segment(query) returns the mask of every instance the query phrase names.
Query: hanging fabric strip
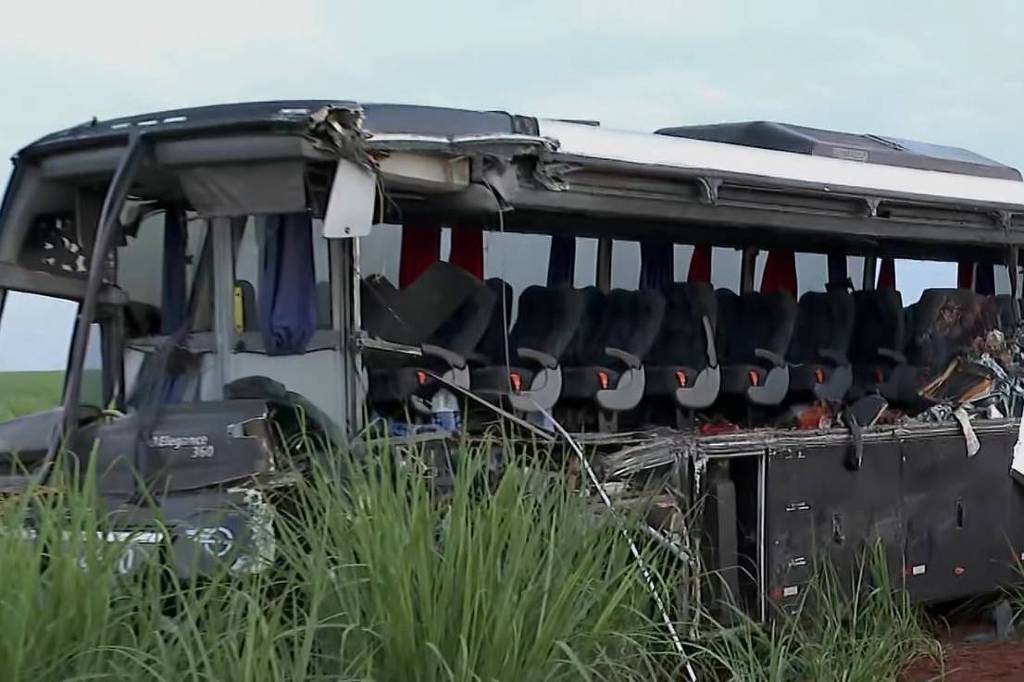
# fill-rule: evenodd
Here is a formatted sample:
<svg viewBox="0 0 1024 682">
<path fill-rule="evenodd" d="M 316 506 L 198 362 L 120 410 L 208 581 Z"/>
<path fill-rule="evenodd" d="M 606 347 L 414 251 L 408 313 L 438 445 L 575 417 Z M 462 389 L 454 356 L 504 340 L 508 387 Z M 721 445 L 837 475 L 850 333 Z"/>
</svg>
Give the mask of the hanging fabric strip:
<svg viewBox="0 0 1024 682">
<path fill-rule="evenodd" d="M 547 278 L 548 287 L 563 284 L 573 285 L 574 276 L 576 249 L 576 238 L 571 235 L 560 234 L 552 236 L 550 245 Z"/>
<path fill-rule="evenodd" d="M 797 293 L 797 277 L 794 252 L 790 250 L 773 249 L 768 252 L 761 283 L 760 293 L 772 293 L 782 290 L 788 291 L 795 297 Z"/>
<path fill-rule="evenodd" d="M 455 226 L 451 228 L 451 249 L 449 262 L 462 268 L 479 279 L 483 279 L 484 263 L 483 233 L 481 229 Z"/>
<path fill-rule="evenodd" d="M 268 355 L 285 355 L 302 354 L 317 327 L 317 285 L 315 277 L 313 246 L 313 231 L 309 214 L 270 215 L 256 222 L 257 230 L 263 222 L 266 235 L 258 291 L 260 329 Z"/>
<path fill-rule="evenodd" d="M 978 262 L 975 267 L 974 290 L 976 293 L 984 295 L 995 295 L 995 275 L 993 263 L 986 263 Z"/>
<path fill-rule="evenodd" d="M 974 274 L 975 262 L 960 260 L 957 264 L 957 288 L 964 289 L 974 289 Z"/>
<path fill-rule="evenodd" d="M 439 259 L 440 247 L 441 229 L 439 225 L 431 223 L 412 223 L 403 225 L 402 232 L 399 283 L 400 288 L 405 288 L 418 278 L 431 265 Z"/>
<path fill-rule="evenodd" d="M 894 259 L 890 257 L 886 257 L 881 259 L 876 288 L 879 289 L 896 290 L 896 276 L 895 263 Z"/>
<path fill-rule="evenodd" d="M 672 242 L 660 240 L 645 240 L 640 242 L 641 256 L 641 265 L 639 283 L 639 289 L 661 289 L 671 284 L 674 279 L 674 246 Z"/>
<path fill-rule="evenodd" d="M 161 312 L 161 335 L 172 335 L 184 324 L 187 314 L 186 256 L 187 248 L 187 226 L 186 217 L 183 210 L 177 207 L 166 209 L 164 217 Z"/>
<path fill-rule="evenodd" d="M 848 262 L 845 253 L 828 253 L 827 258 L 828 280 L 826 287 L 826 291 L 847 291 L 853 287 L 848 272 Z"/>
<path fill-rule="evenodd" d="M 712 247 L 704 245 L 693 247 L 691 258 L 688 269 L 687 282 L 692 283 L 710 283 L 712 272 Z"/>
</svg>

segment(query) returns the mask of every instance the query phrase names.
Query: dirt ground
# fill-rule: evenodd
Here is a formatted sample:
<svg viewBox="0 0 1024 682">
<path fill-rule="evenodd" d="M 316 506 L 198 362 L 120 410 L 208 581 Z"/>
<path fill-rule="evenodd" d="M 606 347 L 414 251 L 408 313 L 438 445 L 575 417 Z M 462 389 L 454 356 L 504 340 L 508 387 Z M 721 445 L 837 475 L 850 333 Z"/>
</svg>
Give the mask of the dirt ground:
<svg viewBox="0 0 1024 682">
<path fill-rule="evenodd" d="M 959 682 L 989 682 L 1019 680 L 1024 680 L 1024 641 L 1008 641 L 1006 642 L 970 643 L 959 642 L 943 645 L 943 661 L 939 662 L 925 660 L 915 663 L 901 678 L 902 682 L 924 682 L 928 681 Z"/>
<path fill-rule="evenodd" d="M 1017 680 L 1024 681 L 1024 640 L 1020 636 L 1019 627 L 1017 637 L 1007 641 L 969 641 L 974 637 L 985 634 L 991 637 L 994 633 L 987 627 L 957 626 L 939 636 L 942 643 L 942 659 L 938 661 L 924 659 L 917 662 L 908 669 L 901 678 L 901 682 L 991 682 Z"/>
</svg>

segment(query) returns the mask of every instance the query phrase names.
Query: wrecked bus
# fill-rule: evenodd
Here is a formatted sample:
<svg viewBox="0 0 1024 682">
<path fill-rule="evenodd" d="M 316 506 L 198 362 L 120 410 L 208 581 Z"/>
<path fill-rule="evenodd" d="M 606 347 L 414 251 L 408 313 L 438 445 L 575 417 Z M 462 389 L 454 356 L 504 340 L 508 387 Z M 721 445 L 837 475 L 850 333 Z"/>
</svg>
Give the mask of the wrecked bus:
<svg viewBox="0 0 1024 682">
<path fill-rule="evenodd" d="M 137 546 L 156 541 L 151 522 L 158 513 L 172 537 L 179 569 L 231 556 L 236 570 L 257 570 L 274 543 L 265 485 L 282 483 L 282 418 L 300 412 L 333 447 L 360 447 L 375 439 L 438 445 L 455 432 L 476 435 L 500 420 L 527 441 L 557 443 L 564 430 L 586 451 L 611 499 L 654 499 L 656 535 L 722 579 L 692 592 L 727 589 L 755 616 L 799 599 L 819 556 L 849 572 L 868 543 L 883 542 L 889 566 L 918 600 L 944 600 L 992 590 L 1015 580 L 1024 548 L 1024 495 L 1012 472 L 1024 408 L 1020 345 L 1020 247 L 1024 240 L 1024 184 L 1018 171 L 962 149 L 766 122 L 674 127 L 647 133 L 610 131 L 593 122 L 550 120 L 504 113 L 338 101 L 298 101 L 211 106 L 87 123 L 46 136 L 18 152 L 0 216 L 0 354 L 15 354 L 12 310 L 19 299 L 42 311 L 54 300 L 74 308 L 59 403 L 44 411 L 10 410 L 0 428 L 4 491 L 48 481 L 63 450 L 92 460 L 112 524 Z M 905 302 L 895 277 L 894 258 L 955 263 L 951 279 Z"/>
</svg>

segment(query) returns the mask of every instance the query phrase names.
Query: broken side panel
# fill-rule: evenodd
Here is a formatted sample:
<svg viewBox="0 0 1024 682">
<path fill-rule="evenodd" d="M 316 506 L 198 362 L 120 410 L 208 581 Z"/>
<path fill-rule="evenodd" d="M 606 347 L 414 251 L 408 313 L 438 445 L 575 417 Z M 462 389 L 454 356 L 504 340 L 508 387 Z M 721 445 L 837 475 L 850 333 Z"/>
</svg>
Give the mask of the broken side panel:
<svg viewBox="0 0 1024 682">
<path fill-rule="evenodd" d="M 803 444 L 770 450 L 767 459 L 767 473 L 764 505 L 766 541 L 765 564 L 765 591 L 771 600 L 784 607 L 797 604 L 802 598 L 820 560 L 829 561 L 843 585 L 852 585 L 857 578 L 865 554 L 878 540 L 884 544 L 887 565 L 891 574 L 898 574 L 902 566 L 902 526 L 900 508 L 900 445 L 894 436 L 888 436 L 864 442 L 864 451 L 860 469 L 852 472 L 847 466 L 848 444 L 845 440 Z"/>
<path fill-rule="evenodd" d="M 906 524 L 906 584 L 915 600 L 936 601 L 959 598 L 996 589 L 1020 579 L 1019 565 L 1024 543 L 1024 489 L 1014 481 L 1008 472 L 1017 430 L 1015 424 L 1007 422 L 1004 428 L 990 427 L 977 433 L 980 449 L 972 458 L 966 454 L 964 436 L 958 431 L 940 435 L 907 439 L 902 443 L 903 459 L 902 491 Z"/>
</svg>

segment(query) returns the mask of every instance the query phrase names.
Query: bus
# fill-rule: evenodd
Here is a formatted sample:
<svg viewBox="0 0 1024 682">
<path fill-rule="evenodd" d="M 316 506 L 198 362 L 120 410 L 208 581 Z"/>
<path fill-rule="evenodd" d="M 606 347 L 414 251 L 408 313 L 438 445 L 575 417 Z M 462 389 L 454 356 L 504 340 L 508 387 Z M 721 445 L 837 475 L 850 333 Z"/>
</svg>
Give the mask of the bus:
<svg viewBox="0 0 1024 682">
<path fill-rule="evenodd" d="M 1016 580 L 1024 551 L 1021 348 L 1019 342 L 1024 186 L 1019 171 L 966 150 L 879 135 L 845 133 L 770 122 L 677 126 L 650 132 L 612 131 L 595 122 L 421 106 L 313 100 L 216 105 L 84 123 L 46 136 L 18 151 L 0 212 L 0 356 L 4 389 L 0 481 L 7 492 L 47 482 L 68 458 L 94 463 L 99 495 L 112 524 L 136 545 L 166 540 L 150 526 L 158 514 L 178 550 L 206 563 L 232 556 L 237 570 L 260 570 L 239 548 L 273 545 L 266 486 L 281 484 L 287 449 L 281 437 L 301 417 L 333 452 L 388 441 L 395 447 L 443 448 L 501 424 L 511 443 L 570 444 L 586 454 L 604 495 L 651 498 L 656 534 L 706 570 L 754 616 L 800 601 L 819 558 L 848 573 L 868 546 L 881 542 L 889 569 L 918 601 L 942 601 L 993 591 Z M 61 364 L 37 403 L 22 401 L 28 360 L 41 347 Z M 903 277 L 938 263 L 939 282 Z"/>
</svg>

